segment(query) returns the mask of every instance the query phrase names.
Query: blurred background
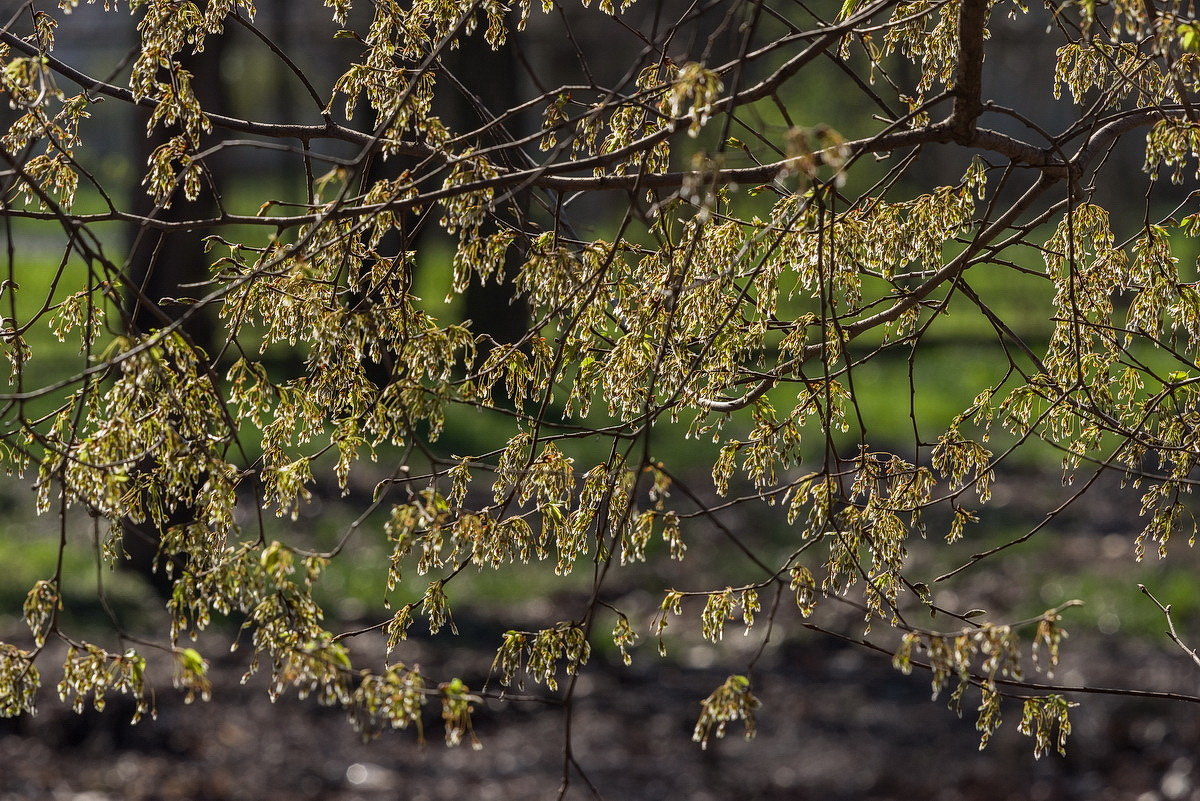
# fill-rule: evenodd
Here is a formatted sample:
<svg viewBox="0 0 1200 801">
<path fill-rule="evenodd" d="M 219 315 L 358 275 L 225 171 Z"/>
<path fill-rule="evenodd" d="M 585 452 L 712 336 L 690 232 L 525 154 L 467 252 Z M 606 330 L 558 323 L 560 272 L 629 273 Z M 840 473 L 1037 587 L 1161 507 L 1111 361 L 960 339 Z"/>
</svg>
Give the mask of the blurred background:
<svg viewBox="0 0 1200 801">
<path fill-rule="evenodd" d="M 602 797 L 637 799 L 1200 799 L 1200 716 L 1195 705 L 1101 694 L 1077 695 L 1068 754 L 1033 760 L 1031 741 L 1016 732 L 1016 705 L 986 751 L 979 752 L 970 693 L 962 719 L 929 696 L 928 676 L 894 672 L 887 658 L 805 628 L 789 608 L 751 674 L 762 705 L 756 740 L 743 741 L 739 726 L 704 751 L 690 740 L 700 701 L 731 672 L 742 672 L 760 642 L 732 627 L 719 648 L 701 639 L 692 624 L 672 626 L 665 658 L 646 636 L 626 668 L 602 630 L 578 690 L 572 734 L 575 754 Z M 212 660 L 213 699 L 188 706 L 171 686 L 171 664 L 151 662 L 158 716 L 130 727 L 131 704 L 113 697 L 105 711 L 75 715 L 56 700 L 49 669 L 38 716 L 0 721 L 0 800 L 17 799 L 505 799 L 554 797 L 561 778 L 564 710 L 544 693 L 541 701 L 485 700 L 475 718 L 483 750 L 443 748 L 436 708 L 429 707 L 423 748 L 414 732 L 392 732 L 364 745 L 337 712 L 287 695 L 272 705 L 262 675 L 242 684 L 249 649 L 226 653 L 240 622 L 220 621 L 196 646 Z M 1166 559 L 1133 560 L 1139 494 L 1110 475 L 1018 549 L 935 588 L 936 602 L 951 609 L 982 608 L 997 620 L 1030 617 L 1072 598 L 1084 604 L 1067 612 L 1063 663 L 1050 683 L 1200 694 L 1200 670 L 1164 636 L 1165 620 L 1136 586 L 1143 583 L 1172 608 L 1181 638 L 1200 644 L 1200 557 L 1180 541 Z M 518 51 L 490 52 L 477 33 L 447 58 L 462 91 L 446 93 L 438 114 L 455 130 L 479 125 L 479 98 L 492 110 L 507 109 L 557 83 L 617 83 L 641 53 L 641 34 L 680 2 L 640 3 L 615 18 L 576 7 L 548 17 L 534 10 Z M 929 329 L 918 352 L 890 349 L 855 370 L 854 385 L 860 418 L 844 438 L 849 450 L 866 431 L 875 447 L 911 453 L 915 434 L 933 440 L 982 388 L 1002 381 L 1009 363 L 982 315 L 965 306 Z M 539 565 L 466 575 L 451 598 L 459 636 L 413 634 L 398 656 L 436 676 L 460 676 L 475 689 L 485 684 L 500 632 L 515 626 L 534 628 L 577 614 L 591 586 L 586 570 L 562 578 Z M 1064 482 L 1056 450 L 1032 441 L 1005 463 L 992 504 L 962 542 L 946 546 L 934 516 L 929 541 L 912 543 L 911 576 L 935 576 L 1028 531 L 1079 489 Z M 205 110 L 240 118 L 313 124 L 320 117 L 306 90 L 251 29 L 232 25 L 190 64 Z M 1048 131 L 1062 130 L 1077 117 L 1077 106 L 1053 99 L 1054 47 L 1044 11 L 1010 18 L 998 11 L 987 51 L 984 94 Z M 98 601 L 92 520 L 70 516 L 64 626 L 115 648 L 109 610 L 131 631 L 163 631 L 167 614 L 146 576 L 127 570 L 102 576 L 109 611 Z M 19 611 L 30 586 L 53 572 L 58 555 L 58 520 L 35 516 L 30 482 L 13 477 L 0 483 L 0 641 L 22 644 L 29 639 Z M 608 587 L 614 601 L 644 634 L 665 589 L 735 585 L 756 575 L 751 564 L 732 563 L 719 527 L 697 520 L 687 529 L 688 557 L 680 564 L 663 556 L 623 570 Z M 432 224 L 413 233 L 416 291 L 439 320 L 471 320 L 475 331 L 513 342 L 527 327 L 525 312 L 509 284 L 478 285 L 447 301 L 453 243 Z M 819 62 L 787 85 L 787 110 L 755 105 L 746 123 L 769 139 L 782 141 L 789 126 L 827 124 L 849 139 L 876 133 L 878 108 L 831 62 Z M 338 27 L 318 3 L 262 0 L 253 24 L 309 77 L 322 99 L 362 45 L 335 35 L 337 29 L 366 30 L 369 6 Z M 139 182 L 150 149 L 144 113 L 110 99 L 93 105 L 79 156 L 101 184 L 133 208 L 150 209 Z M 318 590 L 335 632 L 378 622 L 390 550 L 380 518 L 366 520 L 351 552 L 332 562 Z M 305 201 L 304 168 L 294 153 L 230 147 L 207 160 L 228 211 L 253 215 L 265 200 Z M 212 257 L 194 233 L 149 239 L 118 223 L 93 228 L 147 283 L 150 296 L 175 296 L 180 285 L 208 279 Z M 86 73 L 120 86 L 137 40 L 129 13 L 87 5 L 62 18 L 55 56 Z M 1111 210 L 1118 239 L 1189 201 L 1191 188 L 1146 179 L 1139 135 L 1115 150 L 1094 201 Z M 68 259 L 62 282 L 51 284 L 66 244 L 57 226 L 14 219 L 7 229 L 22 274 L 18 319 L 79 289 L 84 268 Z M 1001 269 L 972 276 L 972 287 L 1037 351 L 1050 335 L 1051 291 L 1044 279 Z M 322 485 L 296 521 L 268 521 L 278 538 L 329 547 L 352 525 L 372 487 L 390 472 L 386 453 L 377 472 L 356 473 L 349 499 Z M 771 556 L 791 551 L 791 532 L 778 508 L 740 503 L 720 513 L 720 523 Z M 696 503 L 676 494 L 681 509 L 716 500 L 709 474 L 715 447 L 682 437 L 687 425 L 662 424 L 662 431 Z M 972 153 L 937 147 L 922 155 L 892 197 L 905 198 L 960 179 Z M 442 456 L 487 450 L 507 424 L 462 408 L 453 413 L 435 450 Z M 58 343 L 45 325 L 29 333 L 39 380 L 48 383 L 82 368 L 76 344 Z M 728 58 L 733 42 L 716 34 L 721 15 L 700 15 L 670 55 L 680 63 L 695 59 L 711 38 L 714 63 Z M 621 215 L 622 194 L 573 200 L 570 217 L 583 235 L 602 236 Z M 830 601 L 817 616 L 828 629 L 861 634 L 861 610 Z M 847 195 L 866 189 L 893 165 L 867 159 L 852 170 Z M 359 662 L 383 664 L 383 642 L 369 634 L 352 642 Z M 296 370 L 304 354 L 276 346 L 263 357 L 280 374 Z M 213 214 L 216 202 L 208 195 L 166 211 L 180 219 Z M 1184 280 L 1195 280 L 1196 244 L 1173 242 Z M 1032 141 L 1031 126 L 995 113 L 984 124 Z M 710 131 L 674 153 L 677 168 L 714 142 Z M 212 320 L 198 319 L 190 332 L 203 344 L 221 341 Z M 263 245 L 264 232 L 226 227 L 221 236 Z M 331 157 L 352 157 L 355 148 L 327 140 L 312 146 Z M 75 212 L 103 209 L 99 196 L 82 187 Z M 896 60 L 890 78 L 911 84 L 916 68 Z M 399 159 L 373 165 L 379 176 L 398 173 L 405 163 Z M 744 214 L 767 209 L 769 199 L 745 196 Z M 533 132 L 541 125 L 537 110 L 517 122 Z M 571 798 L 593 795 L 576 775 Z M 570 453 L 582 465 L 590 454 L 586 442 Z M 999 430 L 991 447 L 998 452 L 1010 442 Z M 373 126 L 361 109 L 354 127 Z M 813 436 L 814 459 L 825 443 Z"/>
</svg>

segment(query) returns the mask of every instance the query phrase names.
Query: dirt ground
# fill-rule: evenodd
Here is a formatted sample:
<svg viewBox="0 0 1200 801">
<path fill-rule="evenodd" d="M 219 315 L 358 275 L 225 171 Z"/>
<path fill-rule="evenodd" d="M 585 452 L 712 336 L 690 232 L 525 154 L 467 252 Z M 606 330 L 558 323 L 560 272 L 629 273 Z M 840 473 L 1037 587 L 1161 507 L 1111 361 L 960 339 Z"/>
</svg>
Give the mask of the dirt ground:
<svg viewBox="0 0 1200 801">
<path fill-rule="evenodd" d="M 1200 715 L 1192 705 L 1096 696 L 1081 699 L 1067 756 L 1032 759 L 1030 741 L 1015 732 L 1016 705 L 1006 709 L 1008 720 L 986 751 L 979 751 L 970 713 L 960 720 L 941 703 L 930 703 L 924 676 L 902 677 L 885 663 L 855 648 L 802 637 L 770 650 L 754 679 L 763 705 L 756 739 L 746 742 L 737 729 L 705 751 L 689 740 L 697 702 L 725 677 L 720 670 L 648 661 L 644 669 L 595 664 L 580 685 L 573 729 L 573 749 L 589 780 L 606 799 L 969 799 L 1073 799 L 1200 800 Z M 414 801 L 554 799 L 562 776 L 563 710 L 555 706 L 489 701 L 475 716 L 482 749 L 444 747 L 434 708 L 427 715 L 428 742 L 421 748 L 411 732 L 390 732 L 373 742 L 362 744 L 340 713 L 289 696 L 272 705 L 258 679 L 242 687 L 235 664 L 213 666 L 218 682 L 213 701 L 186 707 L 169 687 L 157 696 L 158 717 L 130 728 L 127 704 L 115 703 L 103 714 L 74 715 L 51 701 L 36 718 L 6 722 L 0 730 L 0 799 L 93 801 L 192 800 L 410 799 Z M 1076 642 L 1074 662 L 1091 662 L 1086 680 L 1099 686 L 1127 681 L 1114 667 L 1138 663 L 1137 685 L 1195 692 L 1199 682 L 1183 663 L 1156 649 L 1082 657 Z M 573 775 L 569 798 L 595 797 L 580 776 Z M 1060 674 L 1064 681 L 1081 678 L 1078 663 Z"/>
</svg>

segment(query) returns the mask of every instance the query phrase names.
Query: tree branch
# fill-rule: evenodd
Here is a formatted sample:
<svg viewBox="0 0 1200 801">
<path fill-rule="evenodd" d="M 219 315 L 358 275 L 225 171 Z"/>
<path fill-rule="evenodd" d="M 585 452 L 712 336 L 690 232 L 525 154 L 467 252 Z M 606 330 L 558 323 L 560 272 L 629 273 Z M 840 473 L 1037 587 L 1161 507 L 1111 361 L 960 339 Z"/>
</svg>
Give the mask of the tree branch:
<svg viewBox="0 0 1200 801">
<path fill-rule="evenodd" d="M 982 90 L 982 65 L 984 57 L 983 43 L 987 13 L 988 0 L 962 0 L 958 23 L 958 62 L 954 90 L 954 103 L 949 125 L 955 141 L 965 145 L 970 143 L 974 134 L 977 120 L 983 109 L 981 96 Z"/>
<path fill-rule="evenodd" d="M 293 138 L 302 140 L 323 138 L 340 140 L 361 145 L 372 145 L 375 140 L 373 136 L 330 121 L 320 125 L 308 125 L 258 122 L 217 114 L 206 113 L 207 118 L 215 125 L 229 130 L 275 138 Z M 36 46 L 7 31 L 0 30 L 0 40 L 14 49 L 30 57 L 42 58 L 52 71 L 78 84 L 88 92 L 113 98 L 137 106 L 154 110 L 160 102 L 148 97 L 137 98 L 130 90 L 100 81 L 39 50 Z M 428 156 L 433 152 L 425 145 L 413 142 L 403 142 L 397 144 L 397 152 L 405 155 Z"/>
<path fill-rule="evenodd" d="M 1161 603 L 1143 584 L 1138 584 L 1139 590 L 1156 604 L 1164 615 L 1168 626 L 1167 636 L 1200 667 L 1200 650 L 1187 646 L 1177 634 L 1171 612 L 1171 605 Z"/>
</svg>

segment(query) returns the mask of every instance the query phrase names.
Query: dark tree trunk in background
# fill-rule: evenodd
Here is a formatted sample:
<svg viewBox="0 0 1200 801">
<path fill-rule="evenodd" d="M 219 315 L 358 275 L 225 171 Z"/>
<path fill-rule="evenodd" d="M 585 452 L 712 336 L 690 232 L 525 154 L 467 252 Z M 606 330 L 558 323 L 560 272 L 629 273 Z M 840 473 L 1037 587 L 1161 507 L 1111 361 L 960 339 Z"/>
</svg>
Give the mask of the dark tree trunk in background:
<svg viewBox="0 0 1200 801">
<path fill-rule="evenodd" d="M 130 249 L 126 268 L 131 281 L 140 288 L 140 295 L 154 304 L 154 308 L 140 300 L 135 292 L 126 297 L 130 333 L 140 335 L 164 327 L 163 315 L 174 319 L 189 306 L 167 299 L 193 297 L 203 293 L 203 289 L 192 286 L 209 278 L 209 255 L 204 251 L 203 232 L 195 230 L 165 232 L 148 228 L 135 228 L 129 232 Z M 198 199 L 186 201 L 181 189 L 175 192 L 169 208 L 158 208 L 142 186 L 131 186 L 133 196 L 129 205 L 139 214 L 165 220 L 209 219 L 217 214 L 220 206 L 213 194 L 213 184 L 222 192 L 228 189 L 220 157 L 206 160 L 207 176 Z M 145 577 L 160 595 L 169 597 L 173 583 L 161 565 L 166 558 L 158 552 L 161 533 L 153 524 L 123 521 L 123 545 L 127 555 L 125 566 Z M 226 38 L 210 38 L 203 53 L 184 59 L 184 67 L 193 74 L 193 84 L 201 107 L 210 112 L 225 113 L 229 106 L 220 71 Z M 134 155 L 135 165 L 144 165 L 153 150 L 170 139 L 178 131 L 158 126 L 148 138 L 145 133 L 148 116 L 140 113 L 134 117 L 134 140 L 140 144 Z M 206 313 L 192 316 L 182 328 L 195 346 L 212 356 L 216 348 L 214 320 Z M 172 525 L 190 522 L 194 514 L 189 508 L 179 508 L 168 523 Z"/>
<path fill-rule="evenodd" d="M 174 302 L 159 303 L 162 299 L 192 296 L 199 290 L 186 286 L 208 279 L 209 258 L 204 249 L 203 234 L 195 230 L 165 232 L 139 228 L 131 231 L 128 269 L 131 280 L 140 286 L 143 295 L 158 304 L 161 311 L 171 317 L 179 315 L 186 307 Z M 203 53 L 185 59 L 184 67 L 192 73 L 197 98 L 204 109 L 216 113 L 227 112 L 228 104 L 220 73 L 220 63 L 227 39 L 218 36 L 209 40 Z M 185 200 L 181 189 L 174 194 L 169 208 L 157 208 L 143 186 L 133 187 L 132 206 L 138 214 L 165 220 L 183 220 L 214 217 L 218 212 L 219 206 L 206 177 L 199 197 L 193 201 Z M 144 165 L 154 149 L 168 141 L 177 131 L 159 125 L 149 137 L 143 135 L 148 116 L 140 115 L 135 120 L 135 139 L 142 146 L 134 157 L 136 164 Z M 136 334 L 163 327 L 163 318 L 133 297 L 129 297 L 130 325 Z M 214 335 L 213 322 L 205 315 L 195 315 L 184 325 L 185 330 L 195 344 L 211 353 Z M 213 183 L 224 192 L 227 184 L 220 155 L 206 160 L 205 168 Z"/>
<path fill-rule="evenodd" d="M 490 121 L 498 114 L 519 104 L 522 75 L 514 50 L 509 46 L 494 52 L 483 39 L 482 30 L 478 30 L 447 57 L 447 67 L 467 91 L 446 92 L 454 101 L 448 122 L 455 131 L 470 130 Z M 518 342 L 528 331 L 529 309 L 523 298 L 518 297 L 513 280 L 528 250 L 528 242 L 520 237 L 509 250 L 503 281 L 490 280 L 486 285 L 474 278 L 465 295 L 465 318 L 472 321 L 475 334 L 486 334 L 499 344 Z M 496 130 L 494 134 L 497 143 L 526 134 L 527 121 L 522 117 L 507 123 L 507 132 Z M 518 154 L 504 150 L 509 161 L 504 167 L 517 169 L 529 166 L 518 161 Z M 527 230 L 524 220 L 510 220 L 518 230 Z M 528 214 L 529 200 L 527 195 L 521 205 Z M 510 38 L 516 33 L 510 29 Z"/>
</svg>

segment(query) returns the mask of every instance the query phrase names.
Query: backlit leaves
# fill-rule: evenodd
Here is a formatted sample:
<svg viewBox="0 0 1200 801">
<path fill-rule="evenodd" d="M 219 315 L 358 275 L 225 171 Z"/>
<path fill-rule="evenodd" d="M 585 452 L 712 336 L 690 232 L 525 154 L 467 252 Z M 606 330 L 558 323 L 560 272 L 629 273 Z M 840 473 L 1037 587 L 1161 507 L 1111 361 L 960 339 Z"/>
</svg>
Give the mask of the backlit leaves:
<svg viewBox="0 0 1200 801">
<path fill-rule="evenodd" d="M 36 714 L 36 698 L 40 683 L 40 674 L 29 653 L 6 643 L 0 643 L 0 717 L 15 717 L 22 714 Z"/>
<path fill-rule="evenodd" d="M 131 695 L 136 702 L 133 723 L 147 713 L 153 714 L 152 700 L 148 698 L 145 683 L 145 659 L 131 649 L 119 655 L 108 652 L 94 645 L 85 643 L 78 646 L 72 645 L 68 650 L 63 669 L 63 676 L 57 687 L 60 698 L 70 704 L 75 712 L 81 712 L 88 700 L 96 711 L 104 711 L 109 691 Z"/>
<path fill-rule="evenodd" d="M 509 631 L 505 634 L 492 666 L 492 672 L 503 686 L 508 686 L 515 681 L 518 688 L 523 687 L 523 676 L 527 675 L 537 682 L 544 684 L 551 690 L 558 689 L 558 676 L 561 662 L 567 675 L 576 675 L 590 657 L 591 648 L 581 628 L 569 623 L 560 623 L 553 627 L 534 632 Z M 637 636 L 621 626 L 614 636 L 622 647 L 622 652 Z"/>
<path fill-rule="evenodd" d="M 454 633 L 449 598 L 481 571 L 502 571 L 507 586 L 557 597 L 569 574 L 595 583 L 588 607 L 507 630 L 491 667 L 498 684 L 564 692 L 602 641 L 626 660 L 642 635 L 719 647 L 731 622 L 756 638 L 798 616 L 817 629 L 831 605 L 900 635 L 896 667 L 927 664 L 934 694 L 980 688 L 977 727 L 986 745 L 1026 658 L 1049 673 L 1065 636 L 1056 610 L 1020 627 L 941 607 L 933 578 L 916 575 L 911 546 L 932 524 L 952 544 L 984 516 L 1009 445 L 1039 438 L 1062 450 L 1066 479 L 1090 462 L 1127 470 L 1145 520 L 1135 553 L 1196 534 L 1187 494 L 1199 461 L 1200 298 L 1176 239 L 1200 231 L 1190 199 L 1174 218 L 1127 221 L 1097 204 L 1092 185 L 1117 137 L 1147 127 L 1144 168 L 1180 179 L 1200 148 L 1191 99 L 1200 83 L 1196 20 L 1129 0 L 1060 6 L 1054 85 L 1087 115 L 1059 139 L 1018 141 L 961 110 L 1006 114 L 958 82 L 989 34 L 959 29 L 975 0 L 844 3 L 837 23 L 780 37 L 730 25 L 745 46 L 726 60 L 719 29 L 700 50 L 667 59 L 689 37 L 684 19 L 622 70 L 626 80 L 562 84 L 534 57 L 509 109 L 456 84 L 450 53 L 474 38 L 507 54 L 535 31 L 533 3 L 325 0 L 346 56 L 313 91 L 319 123 L 287 128 L 204 109 L 187 62 L 255 8 L 245 0 L 131 2 L 140 45 L 126 70 L 74 97 L 52 58 L 59 19 L 36 9 L 24 36 L 0 47 L 0 88 L 14 112 L 0 139 L 6 157 L 3 208 L 19 226 L 56 223 L 69 248 L 48 295 L 28 303 L 18 252 L 0 291 L 8 307 L 0 335 L 14 377 L 0 450 L 7 472 L 32 468 L 39 512 L 63 514 L 63 551 L 76 548 L 72 514 L 95 517 L 92 541 L 103 564 L 120 562 L 128 527 L 152 530 L 171 591 L 168 655 L 185 700 L 209 697 L 209 663 L 181 642 L 228 615 L 244 625 L 251 672 L 269 673 L 272 697 L 292 690 L 342 710 L 363 736 L 420 725 L 424 705 L 439 706 L 448 744 L 475 742 L 470 715 L 483 695 L 403 662 L 357 665 L 353 637 L 374 633 L 405 660 L 410 638 Z M 23 608 L 32 650 L 0 644 L 0 712 L 32 712 L 39 654 L 57 639 L 70 649 L 59 693 L 75 708 L 126 692 L 148 711 L 142 656 L 78 642 L 59 627 L 71 584 L 56 574 L 34 585 Z M 127 211 L 85 166 L 90 109 L 100 99 L 138 102 L 156 145 L 136 177 L 158 208 L 149 217 Z M 930 423 L 914 396 L 923 342 L 952 342 L 978 328 L 996 336 L 1009 368 L 971 391 L 977 401 Z M 126 224 L 204 238 L 212 269 L 180 298 L 155 298 L 102 228 Z M 334 634 L 321 603 L 331 561 L 377 552 L 382 614 L 360 631 Z M 251 197 L 250 216 L 207 158 L 272 140 L 306 186 L 292 197 Z M 793 76 L 811 60 L 840 53 L 869 61 L 841 60 L 887 117 L 840 120 L 836 131 Z M 1049 334 L 1017 332 L 978 294 L 1011 273 L 1052 293 Z M 704 701 L 694 735 L 703 746 L 737 720 L 751 733 L 758 704 L 747 676 L 733 675 Z M 911 407 L 911 448 L 880 431 L 867 402 L 877 366 L 907 359 L 911 386 L 887 387 L 887 403 Z M 455 316 L 475 287 L 510 289 L 529 325 L 510 338 Z M 1070 732 L 1065 700 L 1026 698 L 1021 727 L 1041 754 Z M 80 346 L 75 374 L 41 380 L 43 335 Z M 611 594 L 615 575 L 650 584 L 662 600 L 652 617 Z M 963 177 L 944 186 L 908 159 L 945 146 Z M 336 495 L 360 509 L 336 538 L 317 531 Z M 926 631 L 913 625 L 911 610 L 963 620 L 962 631 Z M 184 201 L 214 201 L 218 220 L 176 220 Z M 602 0 L 590 19 L 623 28 L 626 4 Z M 457 95 L 469 98 L 480 126 L 443 112 Z M 418 235 L 439 225 L 449 235 L 444 258 Z M 761 518 L 775 507 L 787 526 L 767 537 Z M 210 323 L 217 331 L 202 348 L 192 331 Z M 917 66 L 907 77 L 889 72 L 896 58 Z"/>
<path fill-rule="evenodd" d="M 1033 737 L 1035 741 L 1034 757 L 1039 758 L 1052 747 L 1060 754 L 1065 754 L 1065 744 L 1072 730 L 1069 718 L 1069 709 L 1075 705 L 1060 695 L 1050 695 L 1027 699 L 1024 704 L 1022 718 L 1018 728 L 1021 733 Z"/>
<path fill-rule="evenodd" d="M 750 680 L 744 675 L 732 675 L 706 699 L 701 704 L 701 712 L 693 734 L 693 740 L 706 749 L 711 737 L 722 738 L 729 723 L 742 720 L 745 729 L 746 739 L 753 739 L 755 732 L 755 713 L 761 704 L 750 690 Z"/>
</svg>

